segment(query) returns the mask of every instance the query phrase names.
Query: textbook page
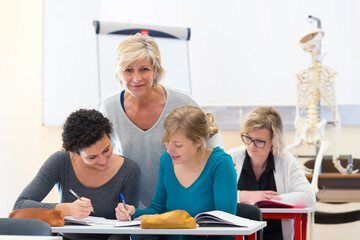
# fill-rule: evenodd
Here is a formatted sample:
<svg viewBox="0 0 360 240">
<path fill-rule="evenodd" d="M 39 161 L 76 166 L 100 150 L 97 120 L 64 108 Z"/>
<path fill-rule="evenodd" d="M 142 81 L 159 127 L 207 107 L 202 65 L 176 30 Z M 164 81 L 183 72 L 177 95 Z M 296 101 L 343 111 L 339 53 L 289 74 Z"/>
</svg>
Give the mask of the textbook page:
<svg viewBox="0 0 360 240">
<path fill-rule="evenodd" d="M 211 211 L 197 214 L 194 219 L 201 227 L 201 225 L 212 224 L 227 225 L 232 226 L 247 227 L 251 227 L 257 224 L 259 222 L 257 221 L 248 219 L 237 216 L 226 212 L 215 210 L 216 211 Z"/>
<path fill-rule="evenodd" d="M 66 222 L 88 225 L 92 226 L 93 225 L 110 225 L 116 227 L 131 226 L 135 226 L 140 225 L 140 222 L 142 222 L 137 220 L 131 221 L 120 221 L 113 219 L 107 219 L 102 217 L 98 217 L 90 216 L 86 218 L 82 218 L 78 219 L 71 216 L 65 216 L 64 218 Z"/>
</svg>

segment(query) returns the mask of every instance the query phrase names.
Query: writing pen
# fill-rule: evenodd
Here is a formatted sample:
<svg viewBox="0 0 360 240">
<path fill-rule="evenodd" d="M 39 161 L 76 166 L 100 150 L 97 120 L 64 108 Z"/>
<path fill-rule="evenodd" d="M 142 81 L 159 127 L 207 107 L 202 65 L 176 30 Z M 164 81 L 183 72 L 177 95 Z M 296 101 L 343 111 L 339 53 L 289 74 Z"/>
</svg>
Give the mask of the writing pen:
<svg viewBox="0 0 360 240">
<path fill-rule="evenodd" d="M 69 192 L 78 199 L 81 200 L 81 196 L 80 198 L 72 189 L 69 189 Z M 95 214 L 94 210 L 93 212 L 92 210 L 91 212 Z"/>
<path fill-rule="evenodd" d="M 126 203 L 124 198 L 121 192 L 120 195 L 122 201 L 124 205 L 125 210 L 127 211 Z M 128 218 L 130 222 L 131 220 L 131 218 L 128 212 L 127 215 L 128 213 Z"/>
</svg>

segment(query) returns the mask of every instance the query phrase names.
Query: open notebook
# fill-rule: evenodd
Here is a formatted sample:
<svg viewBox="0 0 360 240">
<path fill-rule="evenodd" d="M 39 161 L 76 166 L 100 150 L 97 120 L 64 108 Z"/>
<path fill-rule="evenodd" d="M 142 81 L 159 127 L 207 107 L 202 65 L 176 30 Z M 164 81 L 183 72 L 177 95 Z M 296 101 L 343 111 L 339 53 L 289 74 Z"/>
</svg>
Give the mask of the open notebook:
<svg viewBox="0 0 360 240">
<path fill-rule="evenodd" d="M 219 226 L 240 227 L 250 227 L 250 228 L 256 225 L 257 221 L 252 220 L 236 216 L 237 215 L 230 214 L 226 212 L 216 210 L 197 214 L 194 219 L 200 227 L 203 226 Z"/>
<path fill-rule="evenodd" d="M 120 221 L 113 219 L 106 219 L 102 217 L 98 217 L 90 216 L 86 218 L 82 218 L 78 219 L 70 216 L 65 216 L 64 218 L 67 223 L 73 223 L 87 225 L 93 226 L 94 225 L 108 225 L 116 227 L 136 226 L 139 226 L 141 221 Z"/>
<path fill-rule="evenodd" d="M 300 206 L 287 204 L 279 202 L 268 200 L 263 200 L 255 203 L 254 205 L 260 208 L 301 208 L 301 209 L 305 208 L 304 206 Z"/>
</svg>

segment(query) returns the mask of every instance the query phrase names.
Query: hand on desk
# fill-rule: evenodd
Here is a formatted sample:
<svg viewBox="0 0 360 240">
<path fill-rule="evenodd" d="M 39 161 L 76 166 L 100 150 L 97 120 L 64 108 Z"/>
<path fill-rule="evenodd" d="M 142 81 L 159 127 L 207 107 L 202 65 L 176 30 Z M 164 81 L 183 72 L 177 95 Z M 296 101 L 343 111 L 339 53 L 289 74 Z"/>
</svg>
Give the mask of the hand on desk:
<svg viewBox="0 0 360 240">
<path fill-rule="evenodd" d="M 117 220 L 122 221 L 128 221 L 128 215 L 132 216 L 135 212 L 135 207 L 131 205 L 126 204 L 126 210 L 123 203 L 119 203 L 117 207 L 115 208 L 116 216 Z"/>
<path fill-rule="evenodd" d="M 268 190 L 266 191 L 251 191 L 241 190 L 239 194 L 239 196 L 240 202 L 245 203 L 253 204 L 259 201 L 264 200 L 281 200 L 280 194 L 277 192 Z"/>
</svg>

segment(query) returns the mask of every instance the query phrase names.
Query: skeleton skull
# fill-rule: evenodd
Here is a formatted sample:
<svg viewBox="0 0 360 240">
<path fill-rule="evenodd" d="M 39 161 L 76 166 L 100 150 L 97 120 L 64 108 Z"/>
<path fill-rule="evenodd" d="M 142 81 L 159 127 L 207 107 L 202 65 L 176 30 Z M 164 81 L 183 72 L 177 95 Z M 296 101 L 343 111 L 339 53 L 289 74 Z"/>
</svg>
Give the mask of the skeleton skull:
<svg viewBox="0 0 360 240">
<path fill-rule="evenodd" d="M 302 35 L 299 42 L 304 51 L 309 52 L 312 56 L 313 57 L 319 57 L 321 53 L 321 41 L 324 35 L 324 33 L 321 29 L 317 28 L 311 28 L 307 30 L 302 34 Z"/>
</svg>

